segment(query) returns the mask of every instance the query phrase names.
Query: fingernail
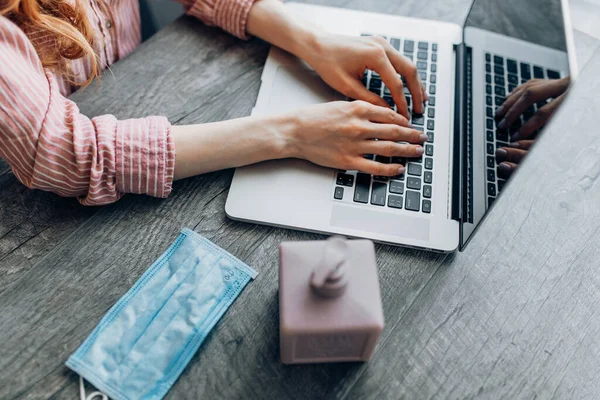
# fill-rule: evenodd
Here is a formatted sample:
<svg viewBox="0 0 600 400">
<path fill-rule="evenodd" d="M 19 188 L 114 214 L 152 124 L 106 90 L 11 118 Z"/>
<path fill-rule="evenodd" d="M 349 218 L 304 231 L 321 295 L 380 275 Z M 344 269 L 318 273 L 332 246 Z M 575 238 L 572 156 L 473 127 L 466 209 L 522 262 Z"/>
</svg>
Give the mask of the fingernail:
<svg viewBox="0 0 600 400">
<path fill-rule="evenodd" d="M 506 120 L 504 119 L 502 119 L 498 125 L 499 130 L 500 129 L 504 129 L 506 124 Z"/>
<path fill-rule="evenodd" d="M 428 141 L 428 136 L 425 134 L 421 134 L 420 133 L 419 138 L 421 142 L 425 142 Z"/>
<path fill-rule="evenodd" d="M 502 148 L 498 148 L 496 151 L 496 156 L 499 157 L 506 157 L 508 153 L 507 152 L 506 150 Z"/>
<path fill-rule="evenodd" d="M 423 147 L 419 146 L 416 149 L 416 153 L 417 155 L 421 155 L 425 152 L 424 151 Z"/>
<path fill-rule="evenodd" d="M 520 131 L 518 131 L 511 137 L 511 141 L 517 141 L 521 139 L 521 136 Z"/>
<path fill-rule="evenodd" d="M 505 163 L 500 163 L 498 166 L 498 171 L 506 174 L 510 173 L 512 171 L 512 167 L 509 165 Z"/>
<path fill-rule="evenodd" d="M 519 148 L 520 146 L 519 142 L 511 142 L 513 143 L 509 143 L 508 146 L 512 148 Z"/>
<path fill-rule="evenodd" d="M 398 175 L 400 175 L 404 173 L 405 171 L 405 167 L 403 166 L 399 168 L 398 171 Z"/>
</svg>

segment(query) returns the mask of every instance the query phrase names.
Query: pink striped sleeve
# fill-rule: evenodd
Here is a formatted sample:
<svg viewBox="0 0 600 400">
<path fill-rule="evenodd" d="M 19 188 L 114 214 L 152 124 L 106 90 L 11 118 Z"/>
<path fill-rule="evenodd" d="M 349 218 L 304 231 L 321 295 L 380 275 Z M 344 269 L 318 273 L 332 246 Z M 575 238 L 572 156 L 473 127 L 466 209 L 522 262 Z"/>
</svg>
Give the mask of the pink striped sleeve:
<svg viewBox="0 0 600 400">
<path fill-rule="evenodd" d="M 248 39 L 246 32 L 246 23 L 250 9 L 256 0 L 176 0 L 184 5 L 186 13 L 198 18 L 208 25 L 216 25 L 239 38 L 244 39 Z"/>
<path fill-rule="evenodd" d="M 81 114 L 76 104 L 61 95 L 57 81 L 53 75 L 44 71 L 30 42 L 19 28 L 4 17 L 0 17 L 0 156 L 8 162 L 16 176 L 28 187 L 51 191 L 63 196 L 76 197 L 84 205 L 101 205 L 116 201 L 125 193 L 143 193 L 164 198 L 170 193 L 174 169 L 175 148 L 170 133 L 170 123 L 163 117 L 150 117 L 142 119 L 118 120 L 110 115 L 101 116 L 90 119 Z"/>
</svg>

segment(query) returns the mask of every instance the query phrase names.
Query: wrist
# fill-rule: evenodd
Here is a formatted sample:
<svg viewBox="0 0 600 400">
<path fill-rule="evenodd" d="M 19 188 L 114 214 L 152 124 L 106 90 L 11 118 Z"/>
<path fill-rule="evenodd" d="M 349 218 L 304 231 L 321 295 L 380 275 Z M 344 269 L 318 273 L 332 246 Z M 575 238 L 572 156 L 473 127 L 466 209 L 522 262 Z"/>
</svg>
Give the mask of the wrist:
<svg viewBox="0 0 600 400">
<path fill-rule="evenodd" d="M 267 127 L 269 140 L 268 151 L 274 156 L 269 159 L 299 158 L 300 156 L 299 144 L 297 138 L 298 127 L 299 125 L 298 118 L 291 114 L 285 114 L 272 117 L 267 117 L 266 121 L 259 121 Z"/>
</svg>

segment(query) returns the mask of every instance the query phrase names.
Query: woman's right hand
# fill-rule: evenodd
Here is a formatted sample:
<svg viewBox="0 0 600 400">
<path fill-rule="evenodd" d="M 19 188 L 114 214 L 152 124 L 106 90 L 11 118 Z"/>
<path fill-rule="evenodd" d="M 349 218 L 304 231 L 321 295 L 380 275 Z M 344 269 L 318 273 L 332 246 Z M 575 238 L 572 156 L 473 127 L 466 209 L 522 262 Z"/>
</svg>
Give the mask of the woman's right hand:
<svg viewBox="0 0 600 400">
<path fill-rule="evenodd" d="M 320 165 L 345 170 L 356 170 L 378 176 L 394 176 L 404 173 L 404 165 L 397 163 L 386 164 L 364 158 L 367 153 L 388 157 L 420 157 L 424 151 L 421 144 L 428 139 L 427 135 L 410 127 L 407 119 L 389 108 L 378 106 L 362 101 L 348 102 L 340 101 L 311 106 L 295 112 L 293 117 L 294 127 L 286 139 L 292 157 L 305 159 Z M 408 142 L 412 144 L 402 144 L 397 142 Z"/>
</svg>

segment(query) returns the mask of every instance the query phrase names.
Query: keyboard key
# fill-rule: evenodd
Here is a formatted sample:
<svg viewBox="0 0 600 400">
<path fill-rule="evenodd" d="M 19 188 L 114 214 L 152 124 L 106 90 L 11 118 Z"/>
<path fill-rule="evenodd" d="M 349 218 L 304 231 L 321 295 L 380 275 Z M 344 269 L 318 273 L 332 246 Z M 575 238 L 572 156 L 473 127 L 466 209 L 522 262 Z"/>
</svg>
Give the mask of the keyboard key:
<svg viewBox="0 0 600 400">
<path fill-rule="evenodd" d="M 418 44 L 418 48 L 422 50 L 427 50 L 429 46 L 427 42 L 419 42 Z"/>
<path fill-rule="evenodd" d="M 437 51 L 437 44 L 435 43 L 433 44 L 432 45 L 432 51 L 435 51 L 433 52 Z"/>
<path fill-rule="evenodd" d="M 410 107 L 411 105 L 411 97 L 407 96 L 405 97 L 407 104 L 407 106 Z"/>
<path fill-rule="evenodd" d="M 362 173 L 357 174 L 354 196 L 354 202 L 362 203 L 364 204 L 368 203 L 370 187 L 371 177 L 370 175 Z"/>
<path fill-rule="evenodd" d="M 512 93 L 516 88 L 518 86 L 511 84 L 509 84 L 508 87 L 508 93 Z"/>
<path fill-rule="evenodd" d="M 373 176 L 373 180 L 382 182 L 386 182 L 388 181 L 388 177 L 384 176 Z"/>
<path fill-rule="evenodd" d="M 487 141 L 493 142 L 494 138 L 493 131 L 489 130 L 488 131 L 487 129 L 486 134 Z"/>
<path fill-rule="evenodd" d="M 490 168 L 494 168 L 495 166 L 495 158 L 492 156 L 487 156 L 487 166 Z"/>
<path fill-rule="evenodd" d="M 425 119 L 423 115 L 421 114 L 412 114 L 412 116 L 411 123 L 414 125 L 418 125 L 423 126 L 425 121 Z"/>
<path fill-rule="evenodd" d="M 433 53 L 431 57 L 431 61 L 433 62 L 437 62 L 437 53 Z"/>
<path fill-rule="evenodd" d="M 492 96 L 488 96 L 490 95 L 486 96 L 486 104 L 487 106 L 491 106 L 493 105 L 493 101 Z"/>
<path fill-rule="evenodd" d="M 521 77 L 526 80 L 532 79 L 531 78 L 531 68 L 528 64 L 524 63 L 520 63 L 520 65 Z"/>
<path fill-rule="evenodd" d="M 500 56 L 495 55 L 494 58 L 494 64 L 503 65 L 504 63 L 504 59 Z"/>
<path fill-rule="evenodd" d="M 381 163 L 385 164 L 389 164 L 390 160 L 389 157 L 378 155 L 375 157 L 375 161 Z"/>
<path fill-rule="evenodd" d="M 369 160 L 373 160 L 374 159 L 374 155 L 372 154 L 367 154 L 363 155 L 364 158 Z"/>
<path fill-rule="evenodd" d="M 427 103 L 430 106 L 434 107 L 435 105 L 435 99 L 436 101 L 435 97 L 431 96 L 430 95 Z"/>
<path fill-rule="evenodd" d="M 404 52 L 412 53 L 414 50 L 414 41 L 410 40 L 406 40 L 404 44 Z"/>
<path fill-rule="evenodd" d="M 433 143 L 434 141 L 434 132 L 427 132 L 428 140 L 427 142 L 429 143 Z"/>
<path fill-rule="evenodd" d="M 421 176 L 422 172 L 422 166 L 418 164 L 412 163 L 410 163 L 409 162 L 407 171 L 408 175 Z"/>
<path fill-rule="evenodd" d="M 487 154 L 492 155 L 495 153 L 494 145 L 491 143 L 487 143 Z"/>
<path fill-rule="evenodd" d="M 497 75 L 504 75 L 504 68 L 502 66 L 496 65 L 494 67 L 494 73 Z"/>
<path fill-rule="evenodd" d="M 431 213 L 431 201 L 429 200 L 423 200 L 422 207 L 422 211 L 425 213 Z"/>
<path fill-rule="evenodd" d="M 485 58 L 487 62 L 490 62 L 491 60 L 491 55 L 488 53 L 486 53 Z"/>
<path fill-rule="evenodd" d="M 494 123 L 493 119 L 489 118 L 487 118 L 486 121 L 486 125 L 487 129 L 492 130 L 494 129 Z"/>
<path fill-rule="evenodd" d="M 512 74 L 508 74 L 508 82 L 514 85 L 518 85 L 518 78 L 517 76 Z"/>
<path fill-rule="evenodd" d="M 494 78 L 494 82 L 497 86 L 498 85 L 504 86 L 505 84 L 505 79 L 501 76 L 495 75 Z"/>
<path fill-rule="evenodd" d="M 487 178 L 489 182 L 495 182 L 495 171 L 492 169 L 488 169 L 487 172 Z"/>
<path fill-rule="evenodd" d="M 391 96 L 391 92 L 387 86 L 384 86 L 384 93 L 383 91 L 384 95 L 386 95 Z"/>
<path fill-rule="evenodd" d="M 417 59 L 422 60 L 427 60 L 428 58 L 428 53 L 425 51 L 419 51 L 417 54 Z"/>
<path fill-rule="evenodd" d="M 406 53 L 405 51 L 404 56 L 406 57 L 410 60 L 413 61 L 413 53 Z"/>
<path fill-rule="evenodd" d="M 492 76 L 490 74 L 486 74 L 486 82 L 487 84 L 491 84 L 492 80 Z"/>
<path fill-rule="evenodd" d="M 395 103 L 392 97 L 390 96 L 384 95 L 383 98 L 388 104 L 390 107 L 394 107 Z"/>
<path fill-rule="evenodd" d="M 486 93 L 489 95 L 493 94 L 492 93 L 492 86 L 490 85 L 486 85 Z"/>
<path fill-rule="evenodd" d="M 399 194 L 403 194 L 404 192 L 404 183 L 392 180 L 390 183 L 389 187 L 389 191 L 390 193 Z"/>
<path fill-rule="evenodd" d="M 423 197 L 427 198 L 431 198 L 432 196 L 432 187 L 429 185 L 424 185 L 423 188 Z"/>
<path fill-rule="evenodd" d="M 431 71 L 432 73 L 436 73 L 437 71 L 437 63 L 436 65 L 435 63 L 431 65 Z"/>
<path fill-rule="evenodd" d="M 339 173 L 338 173 L 336 181 L 336 184 L 339 185 L 345 186 L 352 187 L 354 182 L 354 176 L 349 174 Z"/>
<path fill-rule="evenodd" d="M 420 194 L 419 192 L 407 191 L 406 194 L 406 202 L 405 207 L 407 210 L 414 211 L 419 211 L 420 207 Z"/>
<path fill-rule="evenodd" d="M 436 94 L 436 86 L 434 85 L 430 85 L 429 92 L 429 94 L 434 95 Z"/>
<path fill-rule="evenodd" d="M 488 64 L 486 64 L 486 72 L 489 73 L 491 72 L 491 66 L 488 62 Z"/>
<path fill-rule="evenodd" d="M 504 103 L 505 99 L 506 98 L 502 97 L 496 96 L 495 99 L 495 105 L 498 106 L 502 105 Z"/>
<path fill-rule="evenodd" d="M 430 130 L 434 130 L 434 126 L 435 126 L 434 120 L 431 120 L 431 119 L 427 121 L 427 129 Z"/>
<path fill-rule="evenodd" d="M 396 38 L 392 38 L 390 41 L 391 45 L 397 50 L 400 51 L 400 48 L 401 40 Z"/>
<path fill-rule="evenodd" d="M 534 66 L 533 68 L 533 72 L 534 78 L 539 79 L 544 79 L 544 69 L 538 66 Z"/>
<path fill-rule="evenodd" d="M 548 78 L 549 79 L 560 79 L 560 73 L 556 71 L 548 69 L 546 70 Z"/>
<path fill-rule="evenodd" d="M 433 159 L 431 158 L 425 158 L 425 169 L 430 170 L 433 168 Z"/>
<path fill-rule="evenodd" d="M 392 208 L 402 209 L 403 205 L 403 197 L 401 196 L 389 195 L 388 198 L 388 206 Z"/>
<path fill-rule="evenodd" d="M 421 188 L 421 180 L 420 178 L 412 177 L 407 177 L 406 184 L 407 188 L 409 189 L 413 189 L 420 190 Z"/>
<path fill-rule="evenodd" d="M 421 61 L 417 61 L 416 65 L 418 70 L 427 70 L 427 62 Z"/>
<path fill-rule="evenodd" d="M 379 182 L 373 182 L 372 192 L 371 199 L 371 204 L 379 206 L 385 206 L 385 201 L 387 194 L 387 184 Z"/>
<path fill-rule="evenodd" d="M 492 107 L 486 107 L 486 116 L 489 118 L 494 118 L 494 113 Z"/>
<path fill-rule="evenodd" d="M 498 184 L 498 189 L 497 187 L 498 192 L 501 192 L 503 189 L 506 183 L 506 181 L 501 179 L 498 179 L 497 186 Z"/>
<path fill-rule="evenodd" d="M 488 183 L 488 195 L 496 197 L 496 188 L 495 183 Z"/>
<path fill-rule="evenodd" d="M 370 81 L 369 87 L 370 89 L 372 88 L 379 89 L 382 87 L 382 83 L 381 79 L 374 77 L 372 77 Z"/>
<path fill-rule="evenodd" d="M 423 81 L 427 81 L 427 73 L 424 71 L 419 71 L 418 73 L 421 80 Z"/>
<path fill-rule="evenodd" d="M 508 131 L 504 130 L 497 130 L 496 133 L 496 139 L 500 141 L 507 142 L 508 142 L 509 138 L 509 134 Z"/>
<path fill-rule="evenodd" d="M 508 72 L 513 74 L 517 74 L 518 70 L 517 66 L 517 62 L 513 60 L 509 59 L 507 59 L 507 70 Z"/>
<path fill-rule="evenodd" d="M 495 86 L 494 91 L 495 95 L 504 97 L 506 96 L 506 92 L 504 87 L 502 86 Z"/>
<path fill-rule="evenodd" d="M 426 146 L 425 144 L 425 154 L 428 156 L 433 156 L 433 145 L 431 145 L 427 144 Z"/>
<path fill-rule="evenodd" d="M 369 92 L 370 91 L 377 95 L 377 96 L 381 96 L 381 89 L 379 88 L 369 88 Z"/>
<path fill-rule="evenodd" d="M 425 171 L 424 176 L 424 182 L 427 183 L 431 184 L 432 182 L 432 178 L 433 176 L 431 171 Z"/>
<path fill-rule="evenodd" d="M 436 75 L 437 74 L 432 74 L 430 78 L 430 83 L 435 84 L 437 80 Z"/>
<path fill-rule="evenodd" d="M 344 192 L 344 188 L 339 186 L 335 188 L 334 197 L 335 199 L 339 200 L 343 199 Z"/>
</svg>

